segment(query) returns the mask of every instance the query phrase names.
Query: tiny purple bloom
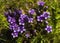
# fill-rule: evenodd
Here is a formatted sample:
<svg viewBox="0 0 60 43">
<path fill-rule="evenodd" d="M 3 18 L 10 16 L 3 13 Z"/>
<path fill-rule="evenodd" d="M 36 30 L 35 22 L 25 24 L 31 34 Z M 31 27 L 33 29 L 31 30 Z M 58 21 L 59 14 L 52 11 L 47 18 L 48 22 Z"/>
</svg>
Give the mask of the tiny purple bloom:
<svg viewBox="0 0 60 43">
<path fill-rule="evenodd" d="M 26 30 L 23 25 L 18 26 L 20 27 L 20 31 L 22 34 L 25 30 L 26 32 Z"/>
<path fill-rule="evenodd" d="M 15 19 L 9 16 L 8 16 L 7 20 L 8 18 L 8 22 L 12 23 L 15 22 Z"/>
<path fill-rule="evenodd" d="M 27 33 L 26 35 L 25 33 L 26 38 L 29 38 L 30 36 L 31 35 Z"/>
<path fill-rule="evenodd" d="M 19 25 L 24 25 L 25 23 L 24 24 L 24 19 L 19 19 Z"/>
<path fill-rule="evenodd" d="M 41 6 L 44 6 L 45 2 L 41 1 L 41 2 L 36 3 Z"/>
<path fill-rule="evenodd" d="M 48 33 L 51 32 L 52 32 L 52 26 L 48 26 L 47 24 L 47 27 L 45 29 Z"/>
<path fill-rule="evenodd" d="M 24 14 L 21 14 L 20 18 L 23 19 L 28 16 Z"/>
<path fill-rule="evenodd" d="M 41 23 L 44 19 L 45 20 L 44 16 L 42 15 L 38 16 L 37 17 L 37 21 L 41 21 Z"/>
<path fill-rule="evenodd" d="M 19 19 L 19 25 L 24 25 L 28 18 L 28 16 L 24 14 L 24 16 L 22 13 Z"/>
<path fill-rule="evenodd" d="M 10 25 L 10 29 L 14 31 L 15 32 L 20 32 L 20 29 L 17 24 L 12 24 L 14 25 Z"/>
<path fill-rule="evenodd" d="M 14 11 L 18 14 L 22 14 L 22 11 L 17 9 L 14 9 Z"/>
<path fill-rule="evenodd" d="M 43 17 L 44 15 L 45 19 L 50 18 L 50 13 L 48 12 L 43 12 Z"/>
<path fill-rule="evenodd" d="M 30 9 L 29 12 L 30 14 L 34 14 L 35 10 L 34 12 L 34 9 Z"/>
<path fill-rule="evenodd" d="M 15 18 L 8 17 L 8 22 L 12 24 L 13 23 L 15 23 Z"/>
<path fill-rule="evenodd" d="M 28 22 L 30 23 L 33 23 L 33 18 L 28 18 Z"/>
<path fill-rule="evenodd" d="M 14 31 L 11 35 L 14 37 L 12 38 L 18 37 L 18 33 L 16 31 L 14 34 Z"/>
</svg>

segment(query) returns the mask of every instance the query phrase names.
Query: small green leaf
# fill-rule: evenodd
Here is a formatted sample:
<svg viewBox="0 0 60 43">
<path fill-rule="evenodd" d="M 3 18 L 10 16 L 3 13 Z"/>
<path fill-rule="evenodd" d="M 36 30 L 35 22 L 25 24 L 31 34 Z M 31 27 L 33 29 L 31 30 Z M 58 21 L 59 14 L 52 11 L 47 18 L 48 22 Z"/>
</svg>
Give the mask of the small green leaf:
<svg viewBox="0 0 60 43">
<path fill-rule="evenodd" d="M 23 38 L 22 37 L 18 37 L 17 41 L 16 39 L 17 43 L 22 43 Z"/>
</svg>

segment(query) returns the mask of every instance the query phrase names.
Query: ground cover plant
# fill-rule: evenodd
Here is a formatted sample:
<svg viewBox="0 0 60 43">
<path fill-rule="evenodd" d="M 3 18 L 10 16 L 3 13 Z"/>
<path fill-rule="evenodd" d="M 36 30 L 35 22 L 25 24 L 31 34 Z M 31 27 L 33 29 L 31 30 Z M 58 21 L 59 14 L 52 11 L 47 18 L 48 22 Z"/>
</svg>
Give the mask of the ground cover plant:
<svg viewBox="0 0 60 43">
<path fill-rule="evenodd" d="M 8 0 L 1 0 L 0 3 L 0 43 L 60 43 L 60 22 L 59 24 L 60 18 L 60 7 L 59 9 L 60 5 L 60 1 L 58 0 L 28 0 L 30 1 L 26 0 L 10 0 L 12 1 Z"/>
</svg>

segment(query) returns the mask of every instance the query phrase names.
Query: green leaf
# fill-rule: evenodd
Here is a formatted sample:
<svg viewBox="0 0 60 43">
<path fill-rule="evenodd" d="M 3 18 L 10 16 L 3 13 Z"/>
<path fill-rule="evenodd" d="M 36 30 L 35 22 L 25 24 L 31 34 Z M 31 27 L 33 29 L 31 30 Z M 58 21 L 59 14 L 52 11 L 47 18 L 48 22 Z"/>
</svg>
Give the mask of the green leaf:
<svg viewBox="0 0 60 43">
<path fill-rule="evenodd" d="M 57 20 L 57 24 L 56 28 L 59 29 L 60 27 L 60 20 Z"/>
<path fill-rule="evenodd" d="M 17 41 L 16 39 L 17 43 L 22 43 L 23 38 L 22 37 L 18 37 Z"/>
<path fill-rule="evenodd" d="M 37 37 L 35 37 L 31 43 L 37 43 Z"/>
</svg>

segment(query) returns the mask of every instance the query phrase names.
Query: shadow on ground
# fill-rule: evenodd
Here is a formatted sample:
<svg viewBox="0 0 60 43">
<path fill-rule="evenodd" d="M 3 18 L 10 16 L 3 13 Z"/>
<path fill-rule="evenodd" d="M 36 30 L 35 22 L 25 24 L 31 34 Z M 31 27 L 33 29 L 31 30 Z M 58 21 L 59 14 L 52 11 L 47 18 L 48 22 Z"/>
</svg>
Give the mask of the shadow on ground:
<svg viewBox="0 0 60 43">
<path fill-rule="evenodd" d="M 14 40 L 11 35 L 11 31 L 8 29 L 2 29 L 1 32 L 0 39 L 0 43 L 17 43 L 15 38 Z"/>
</svg>

